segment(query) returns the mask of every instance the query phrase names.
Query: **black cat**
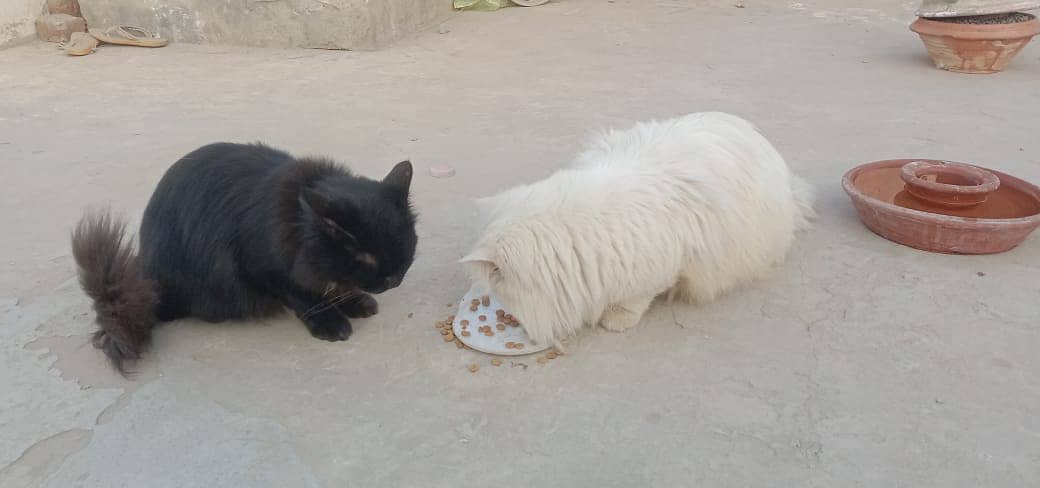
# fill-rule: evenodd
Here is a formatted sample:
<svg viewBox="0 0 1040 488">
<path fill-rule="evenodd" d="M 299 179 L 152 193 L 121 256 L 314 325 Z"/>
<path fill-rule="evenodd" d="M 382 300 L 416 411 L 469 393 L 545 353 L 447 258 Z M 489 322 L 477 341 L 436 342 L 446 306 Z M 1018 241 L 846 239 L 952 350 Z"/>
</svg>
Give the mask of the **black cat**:
<svg viewBox="0 0 1040 488">
<path fill-rule="evenodd" d="M 370 296 L 398 286 L 412 263 L 416 246 L 415 217 L 408 199 L 413 170 L 410 161 L 397 164 L 381 182 L 357 176 L 325 159 L 298 159 L 267 146 L 222 143 L 205 146 L 183 157 L 168 170 L 156 188 L 141 222 L 139 250 L 136 256 L 131 243 L 124 238 L 124 225 L 107 212 L 87 213 L 72 235 L 72 247 L 83 289 L 93 299 L 99 327 L 92 340 L 122 373 L 125 359 L 138 359 L 149 343 L 154 325 L 188 316 L 212 322 L 272 315 L 288 307 L 305 323 L 314 337 L 331 341 L 346 340 L 352 331 L 349 318 L 367 317 L 378 313 L 377 301 Z"/>
</svg>

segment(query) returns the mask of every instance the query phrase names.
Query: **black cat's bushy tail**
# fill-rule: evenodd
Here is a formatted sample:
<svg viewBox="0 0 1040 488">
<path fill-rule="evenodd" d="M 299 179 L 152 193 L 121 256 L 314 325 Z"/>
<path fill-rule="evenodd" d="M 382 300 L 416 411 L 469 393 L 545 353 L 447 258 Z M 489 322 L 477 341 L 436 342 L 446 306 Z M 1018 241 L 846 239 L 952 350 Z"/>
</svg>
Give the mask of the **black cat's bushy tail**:
<svg viewBox="0 0 1040 488">
<path fill-rule="evenodd" d="M 158 304 L 158 293 L 156 283 L 143 277 L 139 268 L 138 259 L 131 242 L 124 237 L 125 223 L 111 216 L 109 211 L 87 212 L 72 234 L 72 253 L 79 267 L 79 281 L 86 294 L 93 299 L 99 330 L 93 334 L 93 345 L 104 352 L 116 369 L 125 375 L 124 361 L 138 359 L 150 343 L 151 331 L 156 323 L 156 308 Z"/>
</svg>

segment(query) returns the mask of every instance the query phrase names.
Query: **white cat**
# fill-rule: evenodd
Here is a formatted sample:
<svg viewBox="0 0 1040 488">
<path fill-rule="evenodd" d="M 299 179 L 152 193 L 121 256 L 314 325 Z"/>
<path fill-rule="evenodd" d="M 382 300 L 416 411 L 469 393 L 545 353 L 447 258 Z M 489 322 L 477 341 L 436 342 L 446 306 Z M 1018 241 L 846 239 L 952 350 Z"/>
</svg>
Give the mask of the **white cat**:
<svg viewBox="0 0 1040 488">
<path fill-rule="evenodd" d="M 523 324 L 532 341 L 557 344 L 587 325 L 598 324 L 611 331 L 622 331 L 636 325 L 655 297 L 664 294 L 703 303 L 738 285 L 752 280 L 783 260 L 797 231 L 808 227 L 813 214 L 813 191 L 805 181 L 791 173 L 781 156 L 749 122 L 729 114 L 705 112 L 659 122 L 641 123 L 626 131 L 612 131 L 597 138 L 570 166 L 535 184 L 517 187 L 477 202 L 490 222 L 471 254 L 462 259 L 478 282 L 490 289 Z"/>
</svg>

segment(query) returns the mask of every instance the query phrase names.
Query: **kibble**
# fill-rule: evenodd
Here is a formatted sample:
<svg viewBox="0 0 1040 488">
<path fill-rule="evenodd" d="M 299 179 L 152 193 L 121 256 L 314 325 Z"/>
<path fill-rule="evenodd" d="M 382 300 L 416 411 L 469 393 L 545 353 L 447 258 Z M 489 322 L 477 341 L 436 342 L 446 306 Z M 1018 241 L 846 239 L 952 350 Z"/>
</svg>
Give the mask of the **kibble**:
<svg viewBox="0 0 1040 488">
<path fill-rule="evenodd" d="M 506 328 L 505 324 L 499 323 L 496 326 L 496 328 L 500 331 L 504 331 Z"/>
<path fill-rule="evenodd" d="M 469 321 L 464 319 L 460 321 L 460 325 L 464 326 L 468 326 L 470 322 Z"/>
<path fill-rule="evenodd" d="M 452 333 L 452 330 L 450 329 L 442 329 L 441 334 L 444 335 L 448 335 Z"/>
<path fill-rule="evenodd" d="M 468 368 L 471 373 L 476 373 L 479 369 L 479 365 L 475 364 L 471 364 Z"/>
<path fill-rule="evenodd" d="M 547 362 L 547 358 L 545 357 L 541 357 L 537 358 L 536 362 L 540 364 L 544 364 Z"/>
<path fill-rule="evenodd" d="M 459 349 L 463 349 L 465 346 L 460 340 L 456 339 L 455 342 L 456 347 Z"/>
<path fill-rule="evenodd" d="M 478 318 L 479 320 L 483 322 L 487 320 L 487 316 L 485 315 L 480 315 Z"/>
<path fill-rule="evenodd" d="M 546 358 L 551 360 L 556 358 L 558 356 L 556 352 L 555 351 L 551 351 L 546 354 Z"/>
<path fill-rule="evenodd" d="M 469 309 L 473 312 L 477 311 L 479 307 L 478 305 L 471 305 Z"/>
<path fill-rule="evenodd" d="M 505 315 L 505 311 L 502 309 L 497 309 L 496 312 L 496 317 L 504 317 Z"/>
<path fill-rule="evenodd" d="M 502 365 L 502 360 L 498 358 L 494 358 L 490 361 L 492 365 L 497 367 Z"/>
<path fill-rule="evenodd" d="M 468 330 L 464 330 L 461 332 L 461 336 L 465 337 L 469 337 L 471 334 Z"/>
<path fill-rule="evenodd" d="M 486 295 L 485 295 L 481 297 L 481 302 L 484 307 L 486 307 L 490 306 L 490 296 Z"/>
<path fill-rule="evenodd" d="M 448 334 L 450 335 L 444 335 L 443 338 L 444 342 L 451 342 L 455 340 L 455 336 L 452 334 Z"/>
</svg>

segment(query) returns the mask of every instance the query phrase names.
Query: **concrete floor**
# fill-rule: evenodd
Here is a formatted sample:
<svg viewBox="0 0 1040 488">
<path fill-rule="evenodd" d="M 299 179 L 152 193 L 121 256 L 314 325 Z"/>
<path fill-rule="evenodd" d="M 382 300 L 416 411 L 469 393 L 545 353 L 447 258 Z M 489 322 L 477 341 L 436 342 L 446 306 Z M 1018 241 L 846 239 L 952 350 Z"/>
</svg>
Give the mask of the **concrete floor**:
<svg viewBox="0 0 1040 488">
<path fill-rule="evenodd" d="M 1029 45 L 1007 72 L 987 77 L 935 71 L 908 25 L 914 8 L 908 0 L 879 0 L 868 10 L 850 0 L 750 1 L 740 10 L 727 1 L 561 0 L 542 7 L 458 15 L 444 26 L 382 53 L 290 51 L 175 45 L 159 50 L 107 47 L 83 59 L 64 58 L 52 45 L 34 44 L 0 52 L 0 215 L 2 266 L 0 287 L 0 487 L 66 487 L 314 486 L 417 487 L 493 486 L 1020 487 L 1040 485 L 1040 236 L 1002 255 L 970 257 L 927 254 L 881 240 L 860 225 L 838 182 L 845 169 L 867 160 L 917 156 L 972 161 L 1040 182 L 1040 44 Z M 814 230 L 800 237 L 787 263 L 768 278 L 705 307 L 658 304 L 635 332 L 619 335 L 593 330 L 565 357 L 544 365 L 491 367 L 486 357 L 441 343 L 433 324 L 469 286 L 456 261 L 476 235 L 471 198 L 545 176 L 570 158 L 590 130 L 701 110 L 728 110 L 757 122 L 798 172 L 820 187 L 819 220 Z M 418 165 L 414 201 L 421 212 L 419 256 L 404 285 L 382 297 L 382 314 L 360 323 L 349 343 L 320 343 L 292 318 L 216 326 L 186 321 L 162 327 L 134 382 L 115 376 L 86 340 L 93 327 L 89 304 L 77 287 L 67 241 L 69 231 L 87 205 L 112 204 L 136 220 L 166 166 L 198 145 L 217 140 L 264 141 L 296 152 L 329 154 L 367 175 L 380 175 L 406 156 Z M 425 169 L 441 162 L 457 166 L 455 179 L 433 180 Z M 483 367 L 473 375 L 464 368 L 475 361 Z"/>
</svg>

